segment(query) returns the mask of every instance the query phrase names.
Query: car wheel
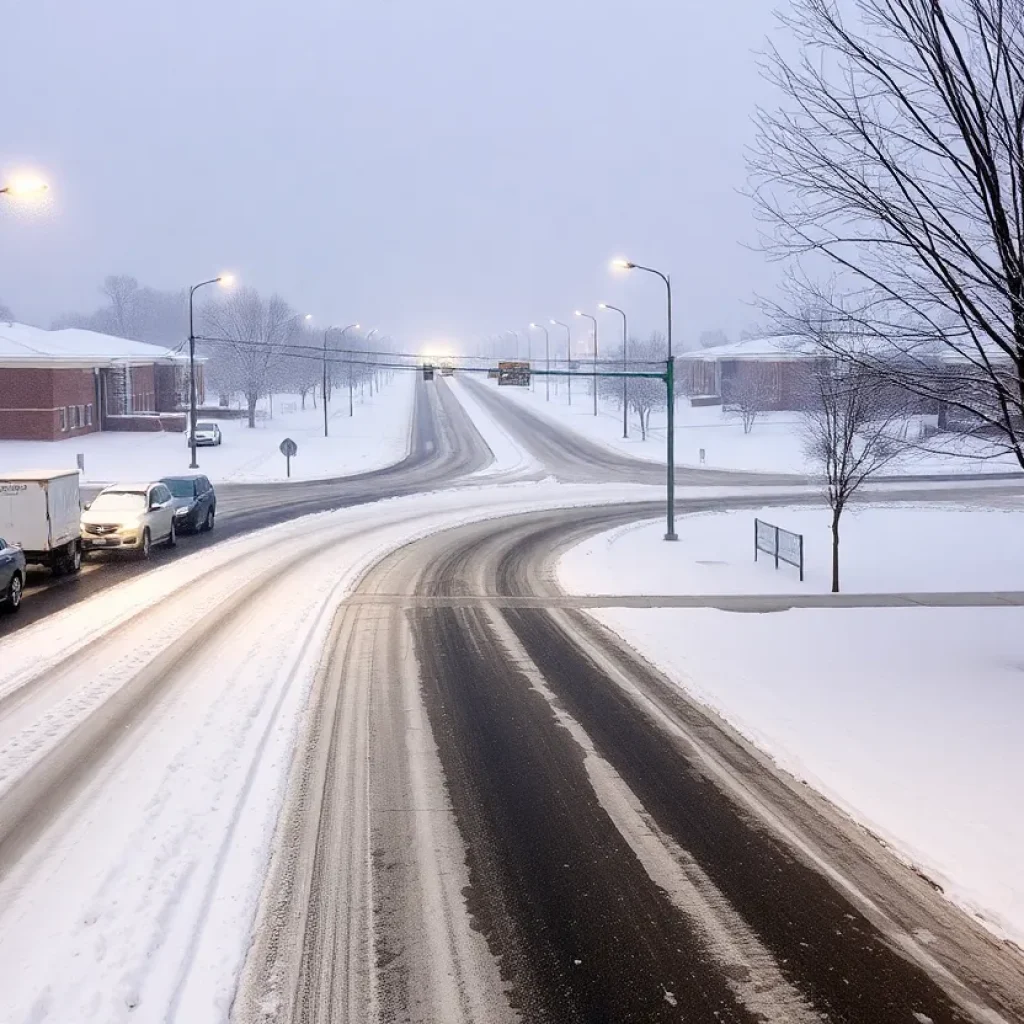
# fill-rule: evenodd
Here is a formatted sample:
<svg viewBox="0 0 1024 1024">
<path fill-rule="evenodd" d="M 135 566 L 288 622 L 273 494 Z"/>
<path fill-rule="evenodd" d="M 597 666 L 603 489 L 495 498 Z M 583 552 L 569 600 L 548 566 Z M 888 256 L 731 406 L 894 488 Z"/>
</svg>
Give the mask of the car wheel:
<svg viewBox="0 0 1024 1024">
<path fill-rule="evenodd" d="M 170 532 L 167 541 L 167 548 L 174 548 L 177 543 L 177 538 L 175 526 L 172 520 L 170 527 Z"/>
<path fill-rule="evenodd" d="M 143 532 L 141 544 L 138 552 L 140 559 L 149 559 L 151 552 L 151 536 L 149 528 L 145 528 Z"/>
<path fill-rule="evenodd" d="M 214 528 L 215 518 L 215 509 L 211 506 L 208 510 L 202 528 L 203 532 L 209 532 Z"/>
<path fill-rule="evenodd" d="M 72 546 L 72 553 L 70 561 L 70 571 L 73 573 L 79 573 L 82 563 L 82 550 L 80 545 L 76 541 Z"/>
<path fill-rule="evenodd" d="M 19 610 L 22 601 L 23 593 L 23 579 L 20 574 L 16 572 L 13 576 L 9 585 L 5 603 L 2 607 L 7 613 L 14 614 Z"/>
</svg>

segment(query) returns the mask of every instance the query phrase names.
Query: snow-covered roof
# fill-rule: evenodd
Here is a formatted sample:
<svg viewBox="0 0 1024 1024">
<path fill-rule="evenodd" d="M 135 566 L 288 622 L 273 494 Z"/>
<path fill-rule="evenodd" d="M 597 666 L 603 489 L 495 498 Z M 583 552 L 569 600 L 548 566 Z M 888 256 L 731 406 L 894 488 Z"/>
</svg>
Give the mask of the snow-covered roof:
<svg viewBox="0 0 1024 1024">
<path fill-rule="evenodd" d="M 187 361 L 187 354 L 163 347 L 86 330 L 73 328 L 51 331 L 19 323 L 0 322 L 0 366 L 11 368 L 20 366 L 97 367 L 120 365 L 138 365 Z"/>
<path fill-rule="evenodd" d="M 680 358 L 701 360 L 711 362 L 729 360 L 782 360 L 807 358 L 817 353 L 815 347 L 805 339 L 795 336 L 772 336 L 763 338 L 744 340 L 683 353 Z"/>
</svg>

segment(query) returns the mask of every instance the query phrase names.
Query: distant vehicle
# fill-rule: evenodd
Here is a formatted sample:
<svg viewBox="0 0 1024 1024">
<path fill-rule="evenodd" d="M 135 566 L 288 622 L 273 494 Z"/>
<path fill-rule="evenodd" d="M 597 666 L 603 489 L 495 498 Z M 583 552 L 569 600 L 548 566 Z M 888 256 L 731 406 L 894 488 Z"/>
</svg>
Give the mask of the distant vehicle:
<svg viewBox="0 0 1024 1024">
<path fill-rule="evenodd" d="M 216 512 L 216 492 L 206 476 L 195 474 L 166 477 L 162 478 L 160 482 L 167 486 L 172 496 L 175 508 L 174 521 L 177 532 L 207 532 L 213 529 Z"/>
<path fill-rule="evenodd" d="M 498 363 L 498 386 L 530 386 L 530 363 L 526 361 L 503 361 Z"/>
<path fill-rule="evenodd" d="M 47 566 L 56 575 L 77 572 L 81 566 L 79 474 L 77 470 L 15 472 L 0 477 L 0 534 L 12 545 L 22 549 L 27 564 Z"/>
<path fill-rule="evenodd" d="M 197 447 L 204 446 L 219 446 L 222 442 L 222 434 L 218 424 L 211 421 L 200 421 L 196 423 L 195 439 Z M 186 444 L 191 445 L 191 433 L 186 429 Z"/>
<path fill-rule="evenodd" d="M 11 613 L 17 612 L 21 604 L 26 576 L 26 561 L 24 553 L 21 548 L 0 537 L 0 611 Z"/>
<path fill-rule="evenodd" d="M 442 376 L 449 377 L 454 375 L 454 365 L 451 360 L 446 360 L 441 363 L 441 370 Z"/>
<path fill-rule="evenodd" d="M 176 530 L 174 521 L 175 505 L 169 487 L 161 482 L 138 484 L 117 484 L 104 489 L 87 507 L 82 516 L 82 547 L 85 552 L 109 550 L 127 550 L 144 559 L 149 557 L 152 545 L 166 541 L 168 548 L 176 545 Z"/>
<path fill-rule="evenodd" d="M 435 367 L 430 364 L 424 364 L 422 368 L 423 372 L 423 380 L 433 380 L 434 378 Z"/>
</svg>

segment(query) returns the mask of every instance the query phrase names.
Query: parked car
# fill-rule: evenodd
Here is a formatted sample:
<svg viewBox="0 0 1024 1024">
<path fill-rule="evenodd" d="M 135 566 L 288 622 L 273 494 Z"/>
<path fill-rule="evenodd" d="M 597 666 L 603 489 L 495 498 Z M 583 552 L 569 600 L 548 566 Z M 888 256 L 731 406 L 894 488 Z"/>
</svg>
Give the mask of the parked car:
<svg viewBox="0 0 1024 1024">
<path fill-rule="evenodd" d="M 0 610 L 11 613 L 17 612 L 21 604 L 26 575 L 26 562 L 24 554 L 20 548 L 0 537 Z"/>
<path fill-rule="evenodd" d="M 197 421 L 196 426 L 195 437 L 197 446 L 219 446 L 222 442 L 222 434 L 218 424 L 212 421 Z M 191 433 L 186 429 L 186 444 L 190 445 Z"/>
<path fill-rule="evenodd" d="M 164 542 L 171 548 L 176 544 L 176 530 L 174 520 L 175 505 L 168 486 L 160 481 L 151 483 L 114 485 L 104 489 L 91 503 L 87 504 L 81 518 L 83 551 L 127 550 L 142 558 L 148 558 L 152 545 Z"/>
<path fill-rule="evenodd" d="M 10 545 L 21 549 L 28 564 L 49 567 L 55 576 L 77 572 L 81 564 L 80 529 L 81 512 L 78 470 L 20 471 L 0 476 L 0 533 Z"/>
<path fill-rule="evenodd" d="M 176 530 L 180 532 L 207 532 L 213 529 L 216 512 L 216 493 L 208 478 L 202 475 L 194 474 L 164 477 L 159 481 L 169 488 L 175 506 L 174 519 Z"/>
</svg>

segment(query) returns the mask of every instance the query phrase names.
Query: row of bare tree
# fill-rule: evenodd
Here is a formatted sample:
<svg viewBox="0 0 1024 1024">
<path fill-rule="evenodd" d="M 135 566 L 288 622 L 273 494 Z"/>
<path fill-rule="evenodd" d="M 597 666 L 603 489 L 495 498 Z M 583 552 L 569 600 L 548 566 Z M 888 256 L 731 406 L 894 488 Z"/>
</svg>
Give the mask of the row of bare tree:
<svg viewBox="0 0 1024 1024">
<path fill-rule="evenodd" d="M 282 393 L 298 394 L 304 409 L 307 400 L 323 391 L 325 372 L 328 397 L 334 387 L 345 385 L 350 401 L 356 388 L 374 388 L 380 382 L 363 336 L 348 334 L 344 343 L 337 332 L 329 332 L 325 353 L 322 331 L 310 329 L 302 316 L 277 294 L 266 298 L 254 289 L 243 287 L 211 298 L 206 294 L 196 310 L 196 331 L 199 351 L 206 360 L 206 381 L 225 401 L 239 396 L 247 408 L 249 426 L 255 426 L 257 405 L 263 398 Z M 53 322 L 53 329 L 76 327 L 159 345 L 184 349 L 188 334 L 188 291 L 166 292 L 146 287 L 129 275 L 109 275 L 100 288 L 105 302 L 90 314 L 65 313 Z M 390 341 L 378 338 L 377 348 L 386 348 Z"/>
</svg>

